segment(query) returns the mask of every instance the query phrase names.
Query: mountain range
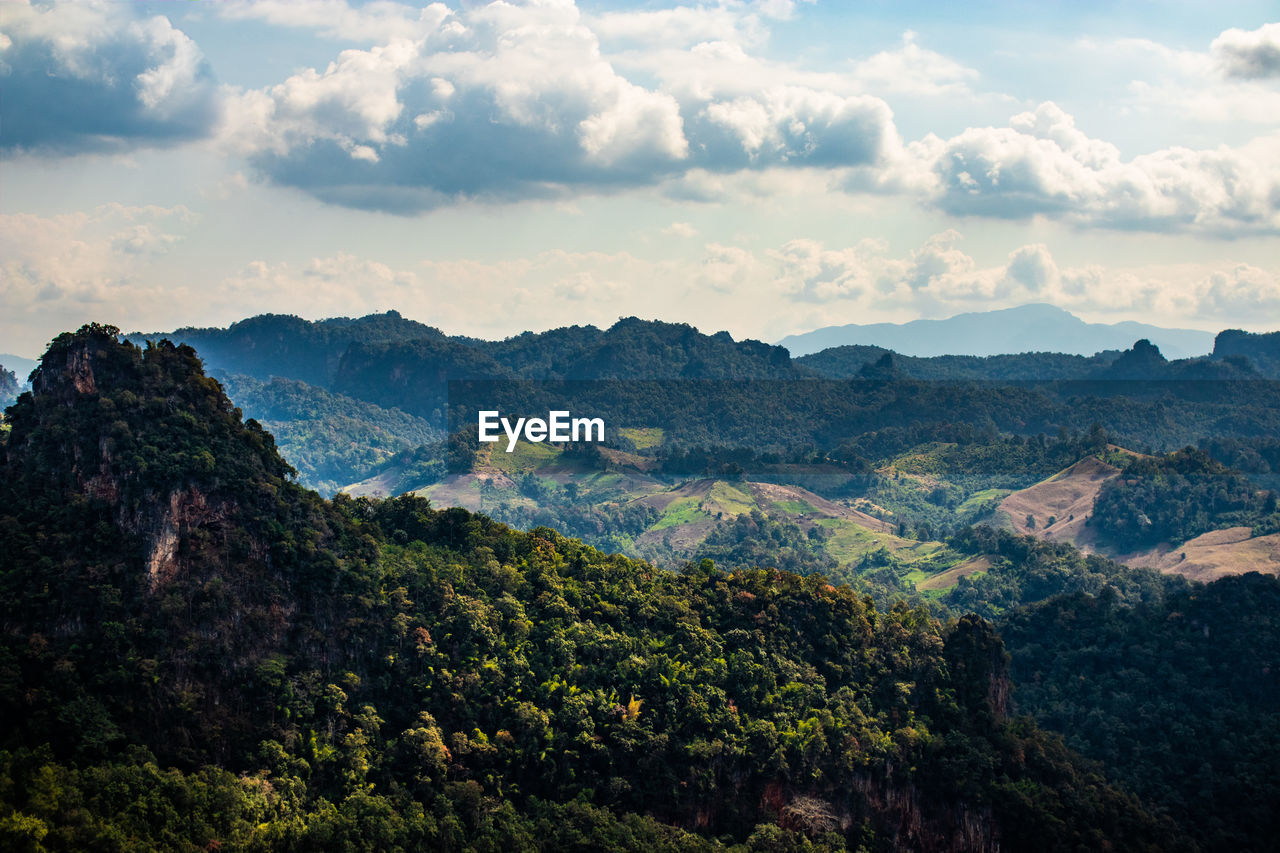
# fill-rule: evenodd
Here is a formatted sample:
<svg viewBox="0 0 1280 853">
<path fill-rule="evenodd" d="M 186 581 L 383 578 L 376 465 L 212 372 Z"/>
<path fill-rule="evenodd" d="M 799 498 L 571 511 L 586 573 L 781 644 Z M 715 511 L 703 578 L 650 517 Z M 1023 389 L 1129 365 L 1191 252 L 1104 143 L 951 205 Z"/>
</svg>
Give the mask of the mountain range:
<svg viewBox="0 0 1280 853">
<path fill-rule="evenodd" d="M 1032 304 L 1006 309 L 960 314 L 943 320 L 923 319 L 902 323 L 853 324 L 827 327 L 785 337 L 778 342 L 798 358 L 833 347 L 850 345 L 879 346 L 907 356 L 929 357 L 947 355 L 987 356 L 1033 352 L 1090 356 L 1102 351 L 1126 349 L 1139 339 L 1148 339 L 1171 358 L 1187 358 L 1204 355 L 1213 350 L 1214 334 L 1198 330 L 1170 329 L 1129 321 L 1112 324 L 1087 323 L 1063 309 L 1047 304 Z"/>
<path fill-rule="evenodd" d="M 772 568 L 725 571 L 706 559 L 677 573 L 596 551 L 544 527 L 525 534 L 460 509 L 436 509 L 420 498 L 326 500 L 294 484 L 268 433 L 233 407 L 190 348 L 165 342 L 144 349 L 119 340 L 111 327 L 89 326 L 56 339 L 0 436 L 0 665 L 0 843 L 12 850 L 689 850 L 722 851 L 1196 849 L 1156 799 L 1137 800 L 1032 722 L 1010 715 L 1009 658 L 994 626 L 976 614 L 945 620 L 904 604 L 882 609 L 849 587 Z M 1080 561 L 1033 544 L 1038 560 L 1018 559 L 1012 574 L 1052 562 L 1080 589 L 1092 581 Z M 1109 565 L 1125 595 L 1163 596 L 1165 581 Z M 1242 719 L 1263 722 L 1268 692 L 1232 702 Z M 1242 776 L 1255 794 L 1269 783 Z"/>
<path fill-rule="evenodd" d="M 625 320 L 606 330 L 576 326 L 494 342 L 460 338 L 390 315 L 319 323 L 265 316 L 225 329 L 200 330 L 211 356 L 162 339 L 138 347 L 101 325 L 58 336 L 0 432 L 0 849 L 114 849 L 317 849 L 924 850 L 1263 850 L 1276 835 L 1280 787 L 1271 769 L 1280 750 L 1280 581 L 1276 580 L 1277 495 L 1258 486 L 1280 463 L 1280 383 L 1272 381 L 1280 334 L 1220 333 L 1213 357 L 1168 360 L 1151 341 L 1099 355 L 914 358 L 871 347 L 842 347 L 795 361 L 781 348 L 670 324 Z M 506 377 L 515 391 L 583 376 L 612 428 L 604 447 L 522 442 L 510 455 L 442 435 L 420 398 L 457 373 Z M 333 478 L 364 465 L 393 497 L 320 496 L 299 484 L 290 463 Z M 1105 555 L 1146 548 L 1149 570 Z M 443 457 L 463 456 L 463 474 L 445 470 Z"/>
</svg>

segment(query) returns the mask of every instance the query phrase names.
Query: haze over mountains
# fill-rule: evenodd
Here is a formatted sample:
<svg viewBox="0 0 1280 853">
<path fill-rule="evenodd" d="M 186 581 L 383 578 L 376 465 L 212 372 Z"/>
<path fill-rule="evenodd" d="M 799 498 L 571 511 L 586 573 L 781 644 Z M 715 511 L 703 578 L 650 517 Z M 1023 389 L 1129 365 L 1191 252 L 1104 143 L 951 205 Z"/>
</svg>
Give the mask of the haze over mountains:
<svg viewBox="0 0 1280 853">
<path fill-rule="evenodd" d="M 943 320 L 920 319 L 904 323 L 854 324 L 824 327 L 810 332 L 788 336 L 777 342 L 797 358 L 837 346 L 856 345 L 875 345 L 909 356 L 973 355 L 980 356 L 1030 352 L 1053 352 L 1088 356 L 1106 350 L 1125 350 L 1140 338 L 1152 341 L 1168 358 L 1187 358 L 1204 355 L 1213 349 L 1214 334 L 1196 330 L 1165 328 L 1129 321 L 1112 324 L 1087 323 L 1063 309 L 1047 304 L 1032 304 L 1006 309 L 962 314 Z"/>
</svg>

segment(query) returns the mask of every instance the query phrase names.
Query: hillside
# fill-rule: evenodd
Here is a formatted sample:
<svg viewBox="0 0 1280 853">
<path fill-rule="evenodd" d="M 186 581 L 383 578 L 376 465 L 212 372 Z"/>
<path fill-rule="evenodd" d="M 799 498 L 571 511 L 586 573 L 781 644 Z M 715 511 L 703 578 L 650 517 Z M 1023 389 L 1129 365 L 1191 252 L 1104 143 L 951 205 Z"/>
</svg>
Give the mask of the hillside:
<svg viewBox="0 0 1280 853">
<path fill-rule="evenodd" d="M 1245 357 L 1254 363 L 1264 374 L 1273 378 L 1280 378 L 1280 332 L 1261 334 L 1250 333 L 1240 330 L 1224 330 L 1215 339 L 1213 353 L 1215 358 Z"/>
<path fill-rule="evenodd" d="M 1151 457 L 1110 448 L 1104 455 L 1108 462 L 1090 455 L 1034 486 L 1007 495 L 997 507 L 995 521 L 1018 533 L 1072 545 L 1088 552 L 1098 552 L 1132 567 L 1149 568 L 1204 581 L 1251 572 L 1280 576 L 1280 517 L 1276 505 L 1276 494 L 1262 489 L 1201 451 L 1189 448 L 1161 457 Z"/>
<path fill-rule="evenodd" d="M 1280 782 L 1274 770 L 1280 749 L 1280 581 L 1252 573 L 1203 585 L 1154 591 L 1140 601 L 1109 595 L 1067 595 L 1019 612 L 1003 622 L 1001 631 L 1012 651 L 1013 707 L 1065 736 L 1069 745 L 1112 768 L 1112 776 L 1165 814 L 1181 816 L 1188 837 L 1207 851 L 1269 850 L 1280 831 Z"/>
<path fill-rule="evenodd" d="M 1005 655 L 991 627 L 975 617 L 944 624 L 904 605 L 881 611 L 846 588 L 774 570 L 719 571 L 708 562 L 679 574 L 594 551 L 544 528 L 523 534 L 461 510 L 435 510 L 419 499 L 327 502 L 293 484 L 267 433 L 239 416 L 187 347 L 117 344 L 112 328 L 90 327 L 57 338 L 13 415 L 0 472 L 3 691 L 0 781 L 6 843 L 81 850 L 109 837 L 134 850 L 230 847 L 260 849 L 724 848 L 1008 849 L 1181 848 L 1170 823 L 1154 819 L 1033 727 L 1006 719 Z"/>
</svg>

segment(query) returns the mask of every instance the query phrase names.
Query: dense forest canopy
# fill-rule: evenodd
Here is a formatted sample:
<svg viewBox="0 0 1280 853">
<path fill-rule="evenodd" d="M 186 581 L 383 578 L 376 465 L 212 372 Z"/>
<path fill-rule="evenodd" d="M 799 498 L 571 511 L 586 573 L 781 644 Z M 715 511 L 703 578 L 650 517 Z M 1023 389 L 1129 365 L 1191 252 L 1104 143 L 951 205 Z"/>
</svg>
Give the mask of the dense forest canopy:
<svg viewBox="0 0 1280 853">
<path fill-rule="evenodd" d="M 269 435 L 234 409 L 188 347 L 120 345 L 110 328 L 90 327 L 55 340 L 29 393 L 13 408 L 0 483 L 6 544 L 0 564 L 4 602 L 3 781 L 6 838 L 52 849 L 226 845 L 261 849 L 546 846 L 614 839 L 622 846 L 782 846 L 1072 849 L 1104 843 L 1169 850 L 1178 845 L 1172 823 L 1153 817 L 1032 725 L 1007 717 L 1006 654 L 990 624 L 975 616 L 942 623 L 919 607 L 880 608 L 848 588 L 770 568 L 724 572 L 707 561 L 676 574 L 600 553 L 544 528 L 524 534 L 461 510 L 437 511 L 420 499 L 324 501 L 294 484 Z"/>
<path fill-rule="evenodd" d="M 271 434 L 233 405 L 190 346 L 120 342 L 115 328 L 92 326 L 58 337 L 8 416 L 0 463 L 0 721 L 0 838 L 7 849 L 307 849 L 1172 850 L 1265 850 L 1275 835 L 1280 796 L 1267 773 L 1277 754 L 1277 580 L 1253 575 L 1204 586 L 987 526 L 958 528 L 932 557 L 983 566 L 944 589 L 922 594 L 888 549 L 835 565 L 825 527 L 748 511 L 725 522 L 679 572 L 596 550 L 539 523 L 574 528 L 575 494 L 526 475 L 516 485 L 549 515 L 524 532 L 461 509 L 438 509 L 420 497 L 324 499 L 300 485 Z M 1193 504 L 1211 490 L 1216 522 L 1268 518 L 1267 496 L 1217 459 L 1239 460 L 1241 471 L 1271 470 L 1274 433 L 1249 432 L 1276 412 L 1266 396 L 1232 402 L 1230 383 L 1133 386 L 1131 395 L 1072 396 L 1081 386 L 1020 387 L 875 379 L 820 384 L 799 376 L 781 383 L 782 402 L 836 414 L 814 442 L 778 449 L 657 442 L 644 451 L 670 471 L 714 467 L 723 477 L 820 459 L 899 507 L 910 505 L 900 478 L 943 479 L 953 487 L 1043 477 L 1082 454 L 1097 454 L 1123 467 L 1106 500 L 1149 503 L 1163 523 L 1162 502 Z M 228 379 L 265 416 L 322 434 L 336 412 L 422 476 L 438 477 L 456 436 L 440 442 L 424 418 L 294 380 Z M 1170 412 L 1230 412 L 1238 432 L 1161 458 L 1116 453 L 1105 428 L 1014 436 L 997 422 L 1070 401 L 1138 431 L 1170 421 Z M 599 532 L 624 536 L 653 523 L 653 509 L 589 516 Z M 966 517 L 945 487 L 929 495 L 919 521 Z M 772 349 L 743 349 L 725 336 L 715 343 L 762 370 L 782 369 Z M 751 382 L 718 398 L 725 412 L 751 411 Z M 693 336 L 663 357 L 685 366 L 704 342 Z M 643 348 L 671 330 L 623 324 Z M 600 450 L 575 449 L 572 464 L 609 467 Z M 630 406 L 677 392 L 638 383 Z M 507 342 L 539 366 L 536 335 Z M 951 423 L 920 417 L 937 405 L 964 413 Z M 602 345 L 599 330 L 566 330 L 567 338 Z"/>
</svg>

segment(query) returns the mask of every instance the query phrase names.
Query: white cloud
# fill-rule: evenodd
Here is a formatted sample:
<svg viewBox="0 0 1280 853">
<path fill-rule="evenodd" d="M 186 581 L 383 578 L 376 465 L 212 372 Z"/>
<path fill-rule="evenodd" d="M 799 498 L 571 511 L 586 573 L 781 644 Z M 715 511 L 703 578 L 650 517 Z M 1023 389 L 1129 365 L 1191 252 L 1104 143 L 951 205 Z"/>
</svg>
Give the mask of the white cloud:
<svg viewBox="0 0 1280 853">
<path fill-rule="evenodd" d="M 940 97 L 967 97 L 973 95 L 969 85 L 979 77 L 978 72 L 940 54 L 922 47 L 917 42 L 917 33 L 908 30 L 902 37 L 902 43 L 897 49 L 882 51 L 856 64 L 853 76 L 867 91 L 900 93 L 919 96 Z"/>
<path fill-rule="evenodd" d="M 378 0 L 353 7 L 344 0 L 232 0 L 225 0 L 215 6 L 219 15 L 230 20 L 257 20 L 281 27 L 315 30 L 327 38 L 366 43 L 386 42 L 393 39 L 419 36 L 430 30 L 443 9 L 443 4 L 433 3 L 421 9 L 410 5 Z"/>
<path fill-rule="evenodd" d="M 753 164 L 792 162 L 840 167 L 878 161 L 887 146 L 896 141 L 891 111 L 881 99 L 864 96 L 844 96 L 797 87 L 776 87 L 755 95 L 710 103 L 703 112 L 708 122 L 729 131 Z"/>
<path fill-rule="evenodd" d="M 1228 29 L 1205 51 L 1175 49 L 1148 39 L 1128 38 L 1100 42 L 1087 40 L 1080 42 L 1082 62 L 1098 62 L 1115 66 L 1111 73 L 1117 77 L 1112 106 L 1145 116 L 1162 116 L 1195 122 L 1230 123 L 1280 127 L 1280 92 L 1265 72 L 1267 35 L 1276 40 L 1280 25 L 1268 25 L 1250 34 Z M 1250 41 L 1256 49 L 1252 53 L 1235 50 Z M 1280 76 L 1280 69 L 1269 76 Z"/>
<path fill-rule="evenodd" d="M 721 294 L 737 294 L 750 289 L 760 276 L 762 265 L 751 251 L 741 247 L 713 243 L 705 245 L 705 255 L 701 265 L 701 269 L 694 280 L 699 287 L 704 287 Z"/>
<path fill-rule="evenodd" d="M 1245 31 L 1235 28 L 1226 30 L 1214 40 L 1209 51 L 1227 76 L 1247 79 L 1280 78 L 1280 23 L 1268 23 L 1253 31 Z"/>
<path fill-rule="evenodd" d="M 0 79 L 3 83 L 5 102 L 3 145 L 5 149 L 57 155 L 120 150 L 128 146 L 163 146 L 207 136 L 216 124 L 221 101 L 202 54 L 194 42 L 162 15 L 139 19 L 130 5 L 105 2 L 40 4 L 6 2 L 0 51 Z"/>
<path fill-rule="evenodd" d="M 1032 112 L 1015 115 L 1007 128 L 971 128 L 929 152 L 938 181 L 935 203 L 948 213 L 981 215 L 1015 219 L 1043 215 L 1080 225 L 1165 231 L 1198 231 L 1223 234 L 1274 233 L 1280 228 L 1280 136 L 1263 138 L 1239 149 L 1192 150 L 1183 148 L 1165 149 L 1124 161 L 1115 146 L 1086 136 L 1075 127 L 1073 118 L 1054 104 L 1045 102 Z"/>
<path fill-rule="evenodd" d="M 1096 265 L 1061 267 L 1044 244 L 1028 244 L 1011 251 L 1003 264 L 983 266 L 957 246 L 962 236 L 952 229 L 934 236 L 903 256 L 893 257 L 882 242 L 865 240 L 852 247 L 832 248 L 812 239 L 797 239 L 765 254 L 776 288 L 794 302 L 850 305 L 868 313 L 900 312 L 910 316 L 944 316 L 961 311 L 1006 307 L 1033 302 L 1048 302 L 1072 311 L 1194 325 L 1207 316 L 1221 322 L 1254 323 L 1258 316 L 1273 316 L 1280 312 L 1280 270 L 1267 270 L 1246 264 L 1189 264 L 1107 268 Z"/>
<path fill-rule="evenodd" d="M 348 252 L 340 252 L 332 256 L 316 257 L 303 264 L 258 260 L 250 262 L 234 274 L 225 278 L 213 289 L 214 311 L 219 315 L 237 318 L 263 312 L 303 313 L 310 317 L 344 316 L 410 307 L 419 308 L 424 303 L 420 278 L 413 270 L 395 269 L 382 262 L 360 257 Z"/>
<path fill-rule="evenodd" d="M 697 235 L 697 229 L 689 223 L 685 222 L 673 222 L 672 224 L 661 229 L 660 233 L 665 236 L 687 239 Z"/>
<path fill-rule="evenodd" d="M 466 197 L 516 198 L 555 194 L 570 186 L 631 185 L 678 166 L 689 153 L 677 102 L 670 95 L 645 89 L 624 79 L 601 57 L 598 42 L 572 3 L 543 1 L 517 6 L 499 3 L 453 12 L 439 5 L 424 11 L 420 38 L 400 38 L 363 50 L 346 50 L 322 72 L 308 68 L 280 84 L 239 98 L 226 137 L 253 155 L 260 169 L 278 182 L 295 185 L 329 201 L 356 206 L 411 211 Z"/>
<path fill-rule="evenodd" d="M 1208 276 L 1200 306 L 1203 313 L 1215 317 L 1238 319 L 1244 317 L 1255 318 L 1280 316 L 1280 269 L 1269 271 L 1247 264 L 1240 264 L 1228 270 L 1215 271 Z"/>
<path fill-rule="evenodd" d="M 499 3 L 453 11 L 437 4 L 422 12 L 416 37 L 343 53 L 323 71 L 303 70 L 277 86 L 243 95 L 228 127 L 266 176 L 337 204 L 409 213 L 463 199 L 515 200 L 661 184 L 673 198 L 723 200 L 753 185 L 763 198 L 806 169 L 826 174 L 815 182 L 856 192 L 907 193 L 947 213 L 1017 220 L 1044 217 L 1088 227 L 1234 235 L 1280 231 L 1280 137 L 1266 137 L 1246 146 L 1213 149 L 1165 148 L 1125 160 L 1115 145 L 1082 132 L 1070 115 L 1050 101 L 1013 117 L 1007 127 L 972 127 L 946 140 L 931 136 L 904 144 L 885 100 L 857 92 L 872 85 L 916 96 L 965 96 L 976 72 L 918 45 L 909 31 L 900 46 L 855 64 L 852 74 L 809 74 L 753 57 L 740 30 L 720 32 L 732 21 L 764 21 L 760 8 L 730 5 L 609 14 L 585 19 L 570 0 L 543 0 L 519 5 Z M 641 51 L 660 81 L 654 90 L 628 80 L 604 53 L 594 27 L 618 35 L 683 25 L 738 39 L 696 43 L 682 50 Z M 1170 64 L 1203 69 L 1209 59 L 1145 44 Z M 782 180 L 760 177 L 787 168 Z"/>
<path fill-rule="evenodd" d="M 32 339 L 47 332 L 32 321 L 55 322 L 59 328 L 72 328 L 90 320 L 125 322 L 124 310 L 145 312 L 149 306 L 171 303 L 175 289 L 155 282 L 148 274 L 150 264 L 176 247 L 197 219 L 186 207 L 128 206 L 108 204 L 89 211 L 47 216 L 20 213 L 0 215 L 0 303 L 6 307 L 0 326 L 0 336 L 33 350 L 45 341 Z"/>
</svg>

